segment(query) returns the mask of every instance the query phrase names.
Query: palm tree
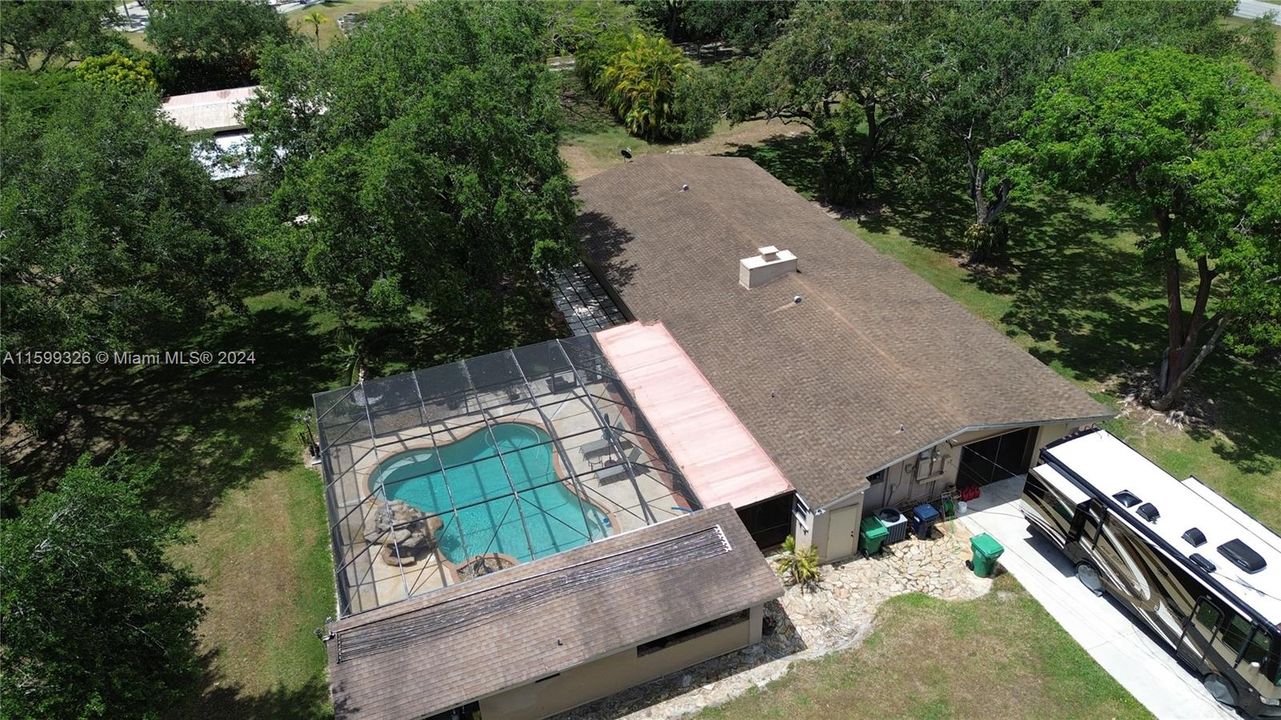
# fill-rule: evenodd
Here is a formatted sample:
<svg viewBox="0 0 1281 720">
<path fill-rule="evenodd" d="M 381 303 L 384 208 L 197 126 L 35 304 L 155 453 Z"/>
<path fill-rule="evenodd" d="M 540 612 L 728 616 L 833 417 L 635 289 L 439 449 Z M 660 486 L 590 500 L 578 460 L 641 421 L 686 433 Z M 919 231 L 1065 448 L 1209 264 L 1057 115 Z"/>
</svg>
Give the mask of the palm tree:
<svg viewBox="0 0 1281 720">
<path fill-rule="evenodd" d="M 626 46 L 605 69 L 601 76 L 601 84 L 608 89 L 606 102 L 633 135 L 651 140 L 661 135 L 670 121 L 678 82 L 690 73 L 692 67 L 681 51 L 663 37 L 636 33 L 629 40 Z"/>
<path fill-rule="evenodd" d="M 303 18 L 303 22 L 313 25 L 316 47 L 319 48 L 319 29 L 321 25 L 329 22 L 329 18 L 318 11 L 312 11 Z"/>
<path fill-rule="evenodd" d="M 812 546 L 805 548 L 798 548 L 794 537 L 789 534 L 782 545 L 782 552 L 777 560 L 779 573 L 791 584 L 801 586 L 802 590 L 813 590 L 821 580 L 817 549 Z"/>
</svg>

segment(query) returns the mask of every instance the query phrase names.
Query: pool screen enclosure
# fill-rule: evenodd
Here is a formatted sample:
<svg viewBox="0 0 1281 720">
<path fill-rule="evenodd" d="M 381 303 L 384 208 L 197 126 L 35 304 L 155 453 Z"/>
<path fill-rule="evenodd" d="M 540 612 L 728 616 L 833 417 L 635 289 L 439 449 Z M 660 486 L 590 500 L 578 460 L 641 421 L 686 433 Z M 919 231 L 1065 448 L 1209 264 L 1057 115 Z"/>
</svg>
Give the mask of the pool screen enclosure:
<svg viewBox="0 0 1281 720">
<path fill-rule="evenodd" d="M 541 343 L 384 378 L 317 394 L 314 398 L 341 617 L 355 614 L 699 509 L 698 502 L 591 335 Z"/>
</svg>

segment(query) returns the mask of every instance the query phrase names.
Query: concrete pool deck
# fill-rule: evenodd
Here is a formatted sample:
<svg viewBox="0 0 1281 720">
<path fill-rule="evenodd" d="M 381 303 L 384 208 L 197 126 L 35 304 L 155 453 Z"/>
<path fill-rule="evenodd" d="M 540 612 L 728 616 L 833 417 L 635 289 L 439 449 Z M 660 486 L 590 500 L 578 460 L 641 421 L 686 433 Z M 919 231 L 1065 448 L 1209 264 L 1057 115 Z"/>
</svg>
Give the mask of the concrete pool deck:
<svg viewBox="0 0 1281 720">
<path fill-rule="evenodd" d="M 610 518 L 610 536 L 687 514 L 691 503 L 674 486 L 657 451 L 642 434 L 627 434 L 630 441 L 624 459 L 630 462 L 635 481 L 620 472 L 602 479 L 582 451 L 606 438 L 593 404 L 607 416 L 604 420 L 626 433 L 635 427 L 623 399 L 614 399 L 610 381 L 593 382 L 557 393 L 551 378 L 533 381 L 548 393 L 539 396 L 538 409 L 527 399 L 495 394 L 484 398 L 483 407 L 439 423 L 343 444 L 342 452 L 350 453 L 350 470 L 334 480 L 330 491 L 341 517 L 342 532 L 355 544 L 373 530 L 381 500 L 370 492 L 370 480 L 382 462 L 398 454 L 453 443 L 486 428 L 486 418 L 491 423 L 520 423 L 544 427 L 550 423 L 550 435 L 558 440 L 553 454 L 558 476 L 571 489 Z M 380 557 L 382 546 L 374 543 L 357 550 L 364 557 L 349 565 L 349 592 L 360 595 L 354 604 L 366 610 L 459 582 L 455 566 L 434 550 L 417 557 L 415 564 L 404 566 L 387 564 Z M 569 482 L 566 458 L 578 483 Z"/>
</svg>

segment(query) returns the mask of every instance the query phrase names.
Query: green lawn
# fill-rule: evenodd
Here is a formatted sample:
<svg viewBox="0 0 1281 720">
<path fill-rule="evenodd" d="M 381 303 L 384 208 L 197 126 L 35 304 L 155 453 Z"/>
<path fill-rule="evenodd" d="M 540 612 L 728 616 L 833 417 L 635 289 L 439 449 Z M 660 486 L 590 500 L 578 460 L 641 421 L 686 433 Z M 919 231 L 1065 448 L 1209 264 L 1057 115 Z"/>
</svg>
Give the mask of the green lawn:
<svg viewBox="0 0 1281 720">
<path fill-rule="evenodd" d="M 949 602 L 918 594 L 893 597 L 879 609 L 874 630 L 859 647 L 793 666 L 783 678 L 760 689 L 753 689 L 725 705 L 707 709 L 697 716 L 704 720 L 845 720 L 893 718 L 1063 718 L 1147 718 L 1152 716 L 1089 657 L 1021 586 L 1006 574 L 998 578 L 991 593 L 970 602 Z"/>
<path fill-rule="evenodd" d="M 1274 45 L 1277 61 L 1277 65 L 1271 77 L 1272 84 L 1281 88 L 1281 25 L 1272 24 L 1272 28 L 1275 41 Z M 1224 22 L 1230 25 L 1241 26 L 1246 24 L 1251 21 L 1234 17 L 1225 19 Z M 1281 6 L 1281 0 L 1265 0 L 1263 1 Z M 1277 7 L 1277 12 L 1281 15 L 1281 7 Z"/>
<path fill-rule="evenodd" d="M 348 13 L 367 13 L 395 2 L 395 0 L 327 0 L 323 2 L 290 12 L 286 16 L 290 24 L 299 35 L 314 41 L 316 32 L 311 25 L 303 19 L 315 11 L 327 18 L 327 22 L 322 23 L 319 28 L 319 42 L 321 47 L 326 47 L 342 37 L 342 33 L 337 23 L 339 17 Z M 409 0 L 408 4 L 412 4 L 413 0 Z"/>
</svg>

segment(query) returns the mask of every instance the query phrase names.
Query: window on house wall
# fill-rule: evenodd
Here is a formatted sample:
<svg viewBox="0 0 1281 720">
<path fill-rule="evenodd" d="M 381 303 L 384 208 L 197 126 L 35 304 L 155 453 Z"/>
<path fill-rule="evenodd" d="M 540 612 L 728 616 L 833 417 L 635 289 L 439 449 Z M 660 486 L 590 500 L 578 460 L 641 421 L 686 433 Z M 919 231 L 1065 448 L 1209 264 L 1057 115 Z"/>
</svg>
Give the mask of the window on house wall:
<svg viewBox="0 0 1281 720">
<path fill-rule="evenodd" d="M 794 495 L 793 513 L 801 527 L 808 532 L 810 529 L 810 510 L 808 506 L 799 494 Z"/>
<path fill-rule="evenodd" d="M 722 629 L 747 621 L 750 615 L 750 610 L 745 609 L 739 612 L 709 621 L 637 646 L 637 656 L 641 657 Z"/>
</svg>

